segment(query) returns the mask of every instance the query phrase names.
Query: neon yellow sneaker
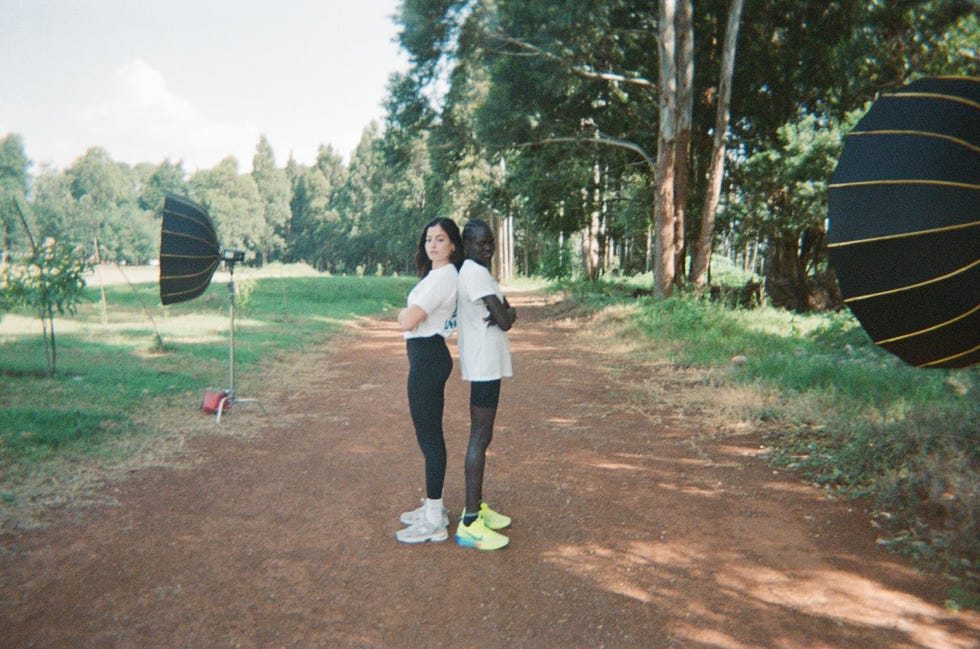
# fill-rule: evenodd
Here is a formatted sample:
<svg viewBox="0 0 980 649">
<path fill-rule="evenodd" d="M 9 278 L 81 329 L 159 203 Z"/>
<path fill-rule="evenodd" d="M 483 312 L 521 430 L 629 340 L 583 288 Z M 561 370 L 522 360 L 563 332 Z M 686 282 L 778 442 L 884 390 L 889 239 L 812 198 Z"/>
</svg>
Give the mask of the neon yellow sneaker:
<svg viewBox="0 0 980 649">
<path fill-rule="evenodd" d="M 507 527 L 511 524 L 512 519 L 491 509 L 485 502 L 481 502 L 479 516 L 482 517 L 487 527 L 492 530 L 499 530 Z"/>
<path fill-rule="evenodd" d="M 488 528 L 483 518 L 479 516 L 470 526 L 464 525 L 461 519 L 458 525 L 455 538 L 457 544 L 464 547 L 471 547 L 486 551 L 499 549 L 505 547 L 509 541 L 507 537 Z"/>
<path fill-rule="evenodd" d="M 483 519 L 488 529 L 495 530 L 503 529 L 509 526 L 513 520 L 509 517 L 499 513 L 490 508 L 485 502 L 481 502 L 480 508 L 478 512 L 478 516 Z M 466 513 L 465 506 L 461 513 L 461 517 L 465 517 Z"/>
</svg>

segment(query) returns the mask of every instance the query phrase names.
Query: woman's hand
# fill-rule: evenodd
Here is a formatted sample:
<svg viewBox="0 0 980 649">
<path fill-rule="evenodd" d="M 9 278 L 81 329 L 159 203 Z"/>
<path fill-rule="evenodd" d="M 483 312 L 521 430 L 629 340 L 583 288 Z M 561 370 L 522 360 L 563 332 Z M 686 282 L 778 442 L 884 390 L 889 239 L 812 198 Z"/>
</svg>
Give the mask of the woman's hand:
<svg viewBox="0 0 980 649">
<path fill-rule="evenodd" d="M 400 310 L 397 317 L 397 321 L 402 331 L 410 331 L 415 329 L 420 323 L 426 319 L 427 315 L 425 311 L 420 307 L 416 305 L 411 305 L 406 308 Z"/>
</svg>

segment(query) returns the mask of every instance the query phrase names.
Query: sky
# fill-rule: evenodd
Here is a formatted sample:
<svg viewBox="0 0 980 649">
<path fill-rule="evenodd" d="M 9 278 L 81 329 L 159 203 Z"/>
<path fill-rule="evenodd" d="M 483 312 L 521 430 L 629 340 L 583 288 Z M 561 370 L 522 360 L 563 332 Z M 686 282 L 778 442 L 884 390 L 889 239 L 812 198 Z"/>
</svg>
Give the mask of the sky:
<svg viewBox="0 0 980 649">
<path fill-rule="evenodd" d="M 186 172 L 210 168 L 229 154 L 237 158 L 240 172 L 248 172 L 260 135 L 265 135 L 273 149 L 280 168 L 291 157 L 301 164 L 312 164 L 320 145 L 329 145 L 347 160 L 371 122 L 384 123 L 383 99 L 390 74 L 408 69 L 407 58 L 393 41 L 398 30 L 393 20 L 400 0 L 116 0 L 0 0 L 0 136 L 20 134 L 34 174 L 45 167 L 65 168 L 92 147 L 103 147 L 114 161 L 127 163 L 181 161 Z"/>
</svg>

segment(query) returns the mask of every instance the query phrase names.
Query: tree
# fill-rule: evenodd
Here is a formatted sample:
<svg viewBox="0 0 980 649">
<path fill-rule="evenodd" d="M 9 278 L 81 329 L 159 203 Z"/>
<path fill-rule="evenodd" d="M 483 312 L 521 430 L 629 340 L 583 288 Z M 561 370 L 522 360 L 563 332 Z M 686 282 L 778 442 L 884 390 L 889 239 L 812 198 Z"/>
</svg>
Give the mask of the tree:
<svg viewBox="0 0 980 649">
<path fill-rule="evenodd" d="M 0 263 L 6 258 L 14 247 L 24 241 L 25 235 L 20 223 L 15 201 L 22 200 L 27 192 L 29 181 L 28 170 L 31 164 L 25 153 L 22 137 L 16 134 L 10 134 L 0 139 Z"/>
<path fill-rule="evenodd" d="M 558 172 L 544 149 L 558 146 L 566 158 L 577 157 L 588 171 L 558 192 L 544 195 L 546 184 L 527 188 L 528 196 L 505 193 L 512 202 L 544 207 L 559 220 L 535 210 L 528 225 L 574 221 L 579 230 L 593 229 L 594 209 L 579 209 L 569 197 L 587 194 L 608 222 L 616 220 L 615 209 L 625 204 L 617 194 L 636 168 L 614 159 L 613 148 L 630 150 L 646 160 L 655 148 L 659 161 L 656 195 L 659 287 L 662 291 L 683 276 L 683 251 L 690 250 L 698 282 L 703 282 L 715 234 L 712 220 L 725 195 L 738 190 L 722 168 L 728 144 L 735 143 L 731 159 L 738 163 L 777 144 L 779 128 L 809 113 L 837 119 L 883 90 L 901 84 L 910 71 L 936 62 L 950 24 L 960 25 L 952 41 L 966 45 L 972 32 L 963 23 L 972 5 L 966 0 L 922 0 L 910 3 L 882 3 L 854 0 L 830 3 L 764 0 L 753 4 L 748 21 L 739 21 L 741 4 L 718 0 L 695 3 L 690 21 L 686 18 L 687 1 L 616 0 L 602 3 L 572 0 L 558 4 L 541 0 L 409 0 L 402 6 L 400 39 L 411 58 L 413 84 L 420 101 L 403 100 L 402 105 L 431 107 L 434 117 L 425 119 L 425 110 L 403 111 L 434 132 L 466 123 L 455 115 L 454 94 L 477 79 L 485 80 L 487 91 L 477 105 L 475 131 L 459 128 L 456 147 L 448 137 L 431 148 L 437 155 L 454 162 L 473 150 L 494 160 L 507 150 L 508 173 L 538 178 Z M 691 102 L 690 158 L 686 153 L 687 103 Z M 663 65 L 666 92 L 650 81 Z M 704 228 L 684 217 L 699 206 Z M 733 54 L 737 43 L 740 64 L 735 72 Z M 665 137 L 655 140 L 657 123 Z M 685 244 L 698 235 L 699 246 Z M 539 173 L 529 174 L 529 166 L 539 166 Z M 595 177 L 603 180 L 595 192 Z"/>
<path fill-rule="evenodd" d="M 167 193 L 172 193 L 184 196 L 188 194 L 188 187 L 186 179 L 186 175 L 181 162 L 173 163 L 167 158 L 153 170 L 147 180 L 142 186 L 139 195 L 139 207 L 144 210 L 157 215 L 161 214 L 164 201 Z"/>
<path fill-rule="evenodd" d="M 152 215 L 140 207 L 140 185 L 138 172 L 123 164 L 114 162 L 102 148 L 92 148 L 65 170 L 61 192 L 67 189 L 67 196 L 62 194 L 58 199 L 60 204 L 45 213 L 46 234 L 59 237 L 74 244 L 91 245 L 96 261 L 144 263 L 154 255 L 155 245 L 151 234 L 154 226 Z"/>
<path fill-rule="evenodd" d="M 775 305 L 800 312 L 839 306 L 840 302 L 833 279 L 827 275 L 824 219 L 826 214 L 827 186 L 842 148 L 843 134 L 853 126 L 862 111 L 856 111 L 849 116 L 844 124 L 810 115 L 779 130 L 779 147 L 762 151 L 750 157 L 737 171 L 741 189 L 740 202 L 747 212 L 741 227 L 759 232 L 767 240 L 766 291 Z"/>
<path fill-rule="evenodd" d="M 903 3 L 873 3 L 851 0 L 838 3 L 766 2 L 753 7 L 753 18 L 739 45 L 739 61 L 750 60 L 752 65 L 741 65 L 734 79 L 733 112 L 744 115 L 733 122 L 732 133 L 738 144 L 728 205 L 735 211 L 750 214 L 745 224 L 764 224 L 759 231 L 766 241 L 766 290 L 773 303 L 800 310 L 834 304 L 832 281 L 824 274 L 827 164 L 832 171 L 836 156 L 816 164 L 832 145 L 839 152 L 840 142 L 831 145 L 824 136 L 841 137 L 845 129 L 812 136 L 814 149 L 808 164 L 792 140 L 811 137 L 807 131 L 848 123 L 850 116 L 882 92 L 899 87 L 920 71 L 959 73 L 971 58 L 975 69 L 977 54 L 944 45 L 957 40 L 948 36 L 977 23 L 971 11 L 973 3 L 956 0 Z M 741 207 L 739 191 L 766 197 Z M 752 187 L 747 187 L 742 167 L 747 165 Z M 816 212 L 804 216 L 801 209 L 808 205 Z M 813 187 L 819 193 L 808 195 Z M 780 179 L 786 184 L 773 186 Z"/>
<path fill-rule="evenodd" d="M 606 132 L 620 134 L 632 128 L 638 142 L 653 144 L 648 130 L 642 128 L 647 116 L 638 116 L 649 105 L 631 100 L 631 92 L 651 94 L 655 86 L 633 68 L 626 74 L 607 73 L 629 52 L 650 51 L 656 40 L 643 11 L 630 12 L 626 3 L 566 3 L 558 11 L 551 3 L 473 2 L 434 7 L 435 2 L 406 4 L 406 10 L 425 14 L 421 20 L 406 20 L 405 42 L 419 63 L 414 72 L 420 95 L 427 95 L 427 87 L 448 80 L 448 91 L 430 105 L 437 107 L 430 150 L 440 159 L 452 162 L 453 166 L 434 161 L 435 179 L 444 187 L 462 187 L 451 179 L 466 176 L 472 190 L 456 194 L 469 202 L 469 210 L 514 217 L 518 206 L 527 216 L 527 230 L 555 226 L 554 235 L 582 234 L 584 267 L 591 276 L 596 276 L 609 248 L 606 234 L 616 197 L 608 192 L 622 186 L 618 179 L 638 157 L 624 161 L 623 150 L 647 157 L 643 145 L 604 136 Z M 514 193 L 523 183 L 509 181 L 518 173 L 523 180 L 532 165 L 555 171 L 554 163 L 573 156 L 585 157 L 575 175 L 582 180 L 548 196 L 524 183 L 530 193 Z M 517 227 L 516 240 L 530 245 L 537 237 Z M 503 160 L 507 163 L 503 183 L 496 179 Z M 407 33 L 424 24 L 425 35 Z M 644 28 L 627 28 L 639 18 Z"/>
<path fill-rule="evenodd" d="M 268 262 L 270 256 L 280 252 L 285 244 L 285 235 L 291 215 L 290 204 L 290 185 L 285 171 L 276 166 L 273 150 L 266 137 L 262 134 L 253 159 L 253 169 L 252 174 L 263 208 L 264 215 L 263 226 L 257 242 L 261 255 L 263 265 Z"/>
<path fill-rule="evenodd" d="M 728 16 L 718 91 L 717 108 L 705 195 L 700 222 L 699 233 L 692 260 L 690 279 L 695 286 L 702 286 L 706 283 L 708 267 L 713 248 L 716 216 L 721 193 L 726 149 L 726 139 L 730 118 L 730 104 L 737 38 L 743 4 L 743 0 L 731 0 Z"/>
<path fill-rule="evenodd" d="M 214 222 L 221 245 L 227 248 L 248 251 L 253 258 L 260 250 L 259 242 L 264 231 L 264 210 L 255 181 L 250 174 L 239 174 L 237 161 L 232 155 L 222 160 L 211 170 L 201 170 L 192 175 L 189 181 L 193 196 L 206 208 Z"/>
<path fill-rule="evenodd" d="M 347 237 L 346 248 L 341 254 L 342 266 L 347 270 L 359 268 L 361 273 L 371 270 L 384 263 L 388 241 L 384 241 L 384 214 L 378 210 L 376 205 L 383 180 L 383 165 L 380 151 L 377 145 L 378 136 L 376 123 L 364 130 L 361 140 L 352 155 L 348 170 L 347 181 L 337 195 L 334 205 L 341 216 L 343 227 Z"/>
<path fill-rule="evenodd" d="M 662 298 L 670 293 L 675 278 L 675 183 L 678 110 L 677 65 L 676 2 L 672 0 L 659 0 L 659 129 L 656 170 L 657 198 L 655 208 L 655 222 L 654 226 L 656 241 L 654 295 Z"/>
<path fill-rule="evenodd" d="M 23 305 L 35 311 L 41 319 L 47 375 L 52 377 L 56 370 L 56 339 L 54 323 L 55 314 L 74 313 L 85 286 L 83 275 L 91 269 L 91 263 L 81 247 L 73 247 L 52 238 L 46 238 L 40 245 L 36 245 L 29 232 L 32 253 L 21 263 L 0 265 L 0 300 L 10 306 Z"/>
<path fill-rule="evenodd" d="M 320 146 L 314 165 L 306 168 L 290 160 L 286 169 L 292 189 L 290 208 L 292 216 L 286 236 L 288 260 L 305 262 L 322 271 L 338 271 L 346 267 L 344 257 L 347 247 L 347 233 L 337 206 L 337 196 L 347 181 L 347 170 L 344 166 L 342 156 L 329 146 Z"/>
</svg>

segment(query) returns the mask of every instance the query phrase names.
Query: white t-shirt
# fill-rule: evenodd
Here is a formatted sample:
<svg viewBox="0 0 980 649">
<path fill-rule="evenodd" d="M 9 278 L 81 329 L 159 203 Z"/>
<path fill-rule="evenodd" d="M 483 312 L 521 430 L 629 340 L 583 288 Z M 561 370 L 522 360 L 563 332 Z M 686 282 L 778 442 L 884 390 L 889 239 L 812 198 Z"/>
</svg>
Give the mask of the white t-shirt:
<svg viewBox="0 0 980 649">
<path fill-rule="evenodd" d="M 458 340 L 460 367 L 463 381 L 489 381 L 513 376 L 508 334 L 498 326 L 488 326 L 484 320 L 490 313 L 481 298 L 492 295 L 503 301 L 503 294 L 498 283 L 484 266 L 468 259 L 463 264 L 458 275 Z"/>
<path fill-rule="evenodd" d="M 416 305 L 428 315 L 414 329 L 403 333 L 405 339 L 420 337 L 429 337 L 438 334 L 448 338 L 456 327 L 457 289 L 457 269 L 451 262 L 441 267 L 430 270 L 410 292 L 407 299 L 407 306 Z"/>
</svg>

